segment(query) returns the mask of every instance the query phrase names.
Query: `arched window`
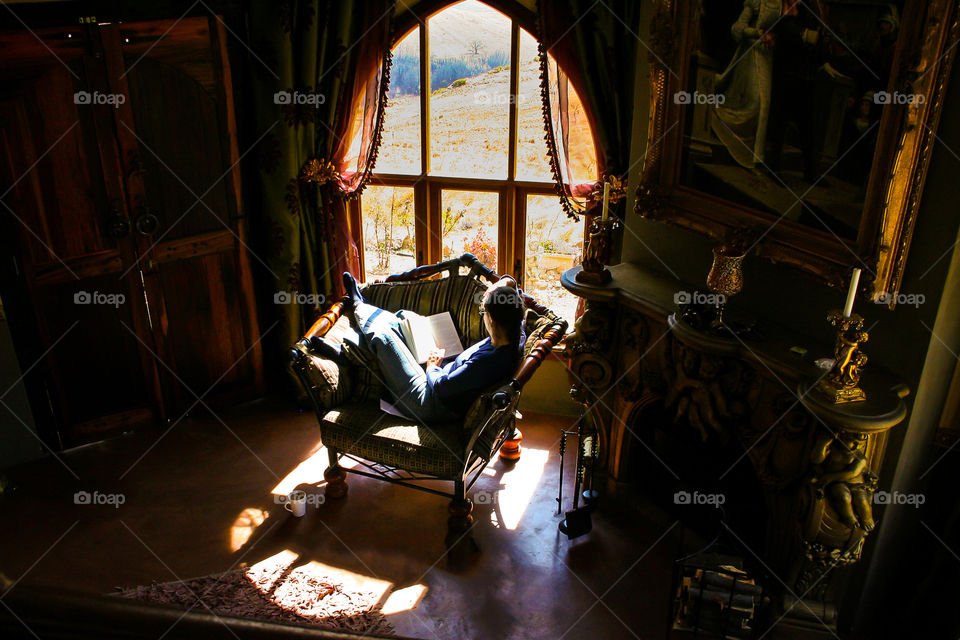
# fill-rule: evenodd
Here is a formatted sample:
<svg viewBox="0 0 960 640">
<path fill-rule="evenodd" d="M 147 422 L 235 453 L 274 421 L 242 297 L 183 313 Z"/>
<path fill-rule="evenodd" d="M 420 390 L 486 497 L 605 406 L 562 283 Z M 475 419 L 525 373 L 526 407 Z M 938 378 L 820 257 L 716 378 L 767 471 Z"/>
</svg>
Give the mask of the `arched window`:
<svg viewBox="0 0 960 640">
<path fill-rule="evenodd" d="M 566 217 L 555 193 L 545 139 L 540 90 L 540 64 L 536 39 L 515 21 L 477 0 L 467 0 L 441 9 L 402 37 L 394 47 L 388 97 L 379 152 L 372 177 L 354 209 L 356 234 L 366 281 L 469 252 L 496 271 L 517 276 L 525 290 L 559 314 L 573 320 L 577 299 L 561 288 L 559 274 L 574 265 L 583 251 L 584 226 Z M 576 179 L 594 181 L 598 176 L 593 138 L 579 99 L 574 93 L 570 110 L 572 145 L 571 164 Z"/>
</svg>

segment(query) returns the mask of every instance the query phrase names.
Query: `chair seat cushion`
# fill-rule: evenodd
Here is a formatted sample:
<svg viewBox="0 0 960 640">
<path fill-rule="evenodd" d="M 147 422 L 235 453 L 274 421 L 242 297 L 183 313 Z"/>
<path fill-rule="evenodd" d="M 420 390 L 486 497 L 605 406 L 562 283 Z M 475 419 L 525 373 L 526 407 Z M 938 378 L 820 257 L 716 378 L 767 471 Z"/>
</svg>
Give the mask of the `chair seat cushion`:
<svg viewBox="0 0 960 640">
<path fill-rule="evenodd" d="M 428 474 L 447 479 L 460 479 L 466 455 L 462 425 L 437 425 L 426 427 L 417 421 L 382 413 L 377 403 L 368 401 L 364 403 L 348 403 L 326 413 L 321 424 L 321 436 L 324 445 L 363 458 L 417 473 Z"/>
</svg>

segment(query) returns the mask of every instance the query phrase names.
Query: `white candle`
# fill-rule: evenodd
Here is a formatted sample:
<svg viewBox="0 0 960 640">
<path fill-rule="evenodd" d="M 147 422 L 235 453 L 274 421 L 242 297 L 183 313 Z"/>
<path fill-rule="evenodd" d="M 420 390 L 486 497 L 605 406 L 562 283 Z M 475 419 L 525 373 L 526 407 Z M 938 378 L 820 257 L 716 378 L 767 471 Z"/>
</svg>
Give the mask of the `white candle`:
<svg viewBox="0 0 960 640">
<path fill-rule="evenodd" d="M 609 200 L 609 189 L 610 185 L 607 181 L 604 184 L 603 198 L 602 211 L 602 219 L 606 220 L 608 216 Z"/>
<path fill-rule="evenodd" d="M 861 272 L 861 268 L 855 268 L 852 274 L 843 314 L 845 318 L 849 318 L 851 315 Z"/>
</svg>

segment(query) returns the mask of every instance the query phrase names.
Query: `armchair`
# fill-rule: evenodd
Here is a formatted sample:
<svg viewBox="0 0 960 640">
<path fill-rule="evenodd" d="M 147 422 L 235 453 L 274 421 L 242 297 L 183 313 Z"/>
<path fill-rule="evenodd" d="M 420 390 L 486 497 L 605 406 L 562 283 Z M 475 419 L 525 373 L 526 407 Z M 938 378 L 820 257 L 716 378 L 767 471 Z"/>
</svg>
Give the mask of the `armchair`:
<svg viewBox="0 0 960 640">
<path fill-rule="evenodd" d="M 526 294 L 521 295 L 526 309 L 524 321 L 527 336 L 520 365 L 512 377 L 490 387 L 473 403 L 462 423 L 425 425 L 415 420 L 387 414 L 379 410 L 378 399 L 386 394 L 376 364 L 365 353 L 345 342 L 340 363 L 321 357 L 311 346 L 311 338 L 322 336 L 337 343 L 348 326 L 346 317 L 341 315 L 342 302 L 335 302 L 291 349 L 293 368 L 314 405 L 323 441 L 329 452 L 325 494 L 330 499 L 342 498 L 347 494 L 346 472 L 354 473 L 451 498 L 446 545 L 468 540 L 472 521 L 472 502 L 465 496 L 498 449 L 503 460 L 519 459 L 521 435 L 515 424 L 515 412 L 523 386 L 566 332 L 567 322 Z M 478 309 L 487 286 L 480 279 L 493 283 L 500 278 L 468 252 L 460 257 L 388 277 L 384 282 L 364 285 L 361 290 L 367 302 L 391 311 L 409 309 L 424 315 L 450 311 L 464 346 L 475 343 L 486 336 Z M 352 468 L 344 468 L 340 463 L 344 457 L 358 463 Z M 452 483 L 452 491 L 436 488 L 438 483 Z M 461 267 L 470 271 L 460 274 Z"/>
</svg>

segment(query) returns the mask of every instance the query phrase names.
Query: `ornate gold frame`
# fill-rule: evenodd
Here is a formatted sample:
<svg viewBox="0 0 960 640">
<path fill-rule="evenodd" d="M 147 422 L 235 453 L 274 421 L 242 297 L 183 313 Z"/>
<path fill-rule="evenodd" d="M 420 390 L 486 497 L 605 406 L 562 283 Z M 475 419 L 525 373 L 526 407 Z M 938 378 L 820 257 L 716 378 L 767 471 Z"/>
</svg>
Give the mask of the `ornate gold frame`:
<svg viewBox="0 0 960 640">
<path fill-rule="evenodd" d="M 845 243 L 830 234 L 786 219 L 768 230 L 773 220 L 771 214 L 745 207 L 679 184 L 684 111 L 688 107 L 668 99 L 678 90 L 690 64 L 697 3 L 673 0 L 655 0 L 657 8 L 650 25 L 651 104 L 647 154 L 637 192 L 635 211 L 642 217 L 674 224 L 722 241 L 732 232 L 764 234 L 756 249 L 757 255 L 801 269 L 832 286 L 844 286 L 851 267 L 867 265 L 861 286 L 875 301 L 885 301 L 892 310 L 899 291 L 943 104 L 956 47 L 949 45 L 960 37 L 960 0 L 905 0 L 901 24 L 901 37 L 891 71 L 891 85 L 899 91 L 927 96 L 923 104 L 885 106 L 857 241 Z"/>
</svg>

